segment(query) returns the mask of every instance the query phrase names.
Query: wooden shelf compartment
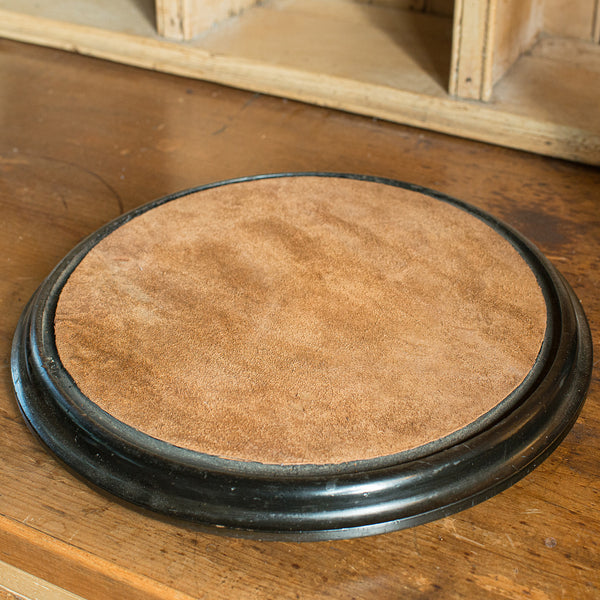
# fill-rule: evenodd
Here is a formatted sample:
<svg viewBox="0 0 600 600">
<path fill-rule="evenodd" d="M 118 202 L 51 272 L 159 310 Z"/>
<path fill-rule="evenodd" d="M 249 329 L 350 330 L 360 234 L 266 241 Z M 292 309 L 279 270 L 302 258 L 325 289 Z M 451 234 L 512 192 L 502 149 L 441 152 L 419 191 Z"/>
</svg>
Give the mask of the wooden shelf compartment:
<svg viewBox="0 0 600 600">
<path fill-rule="evenodd" d="M 467 0 L 422 2 L 420 7 L 434 12 L 408 10 L 404 0 L 379 0 L 375 3 L 346 0 L 266 0 L 256 5 L 253 0 L 212 1 L 204 4 L 222 5 L 216 22 L 177 23 L 165 12 L 171 3 L 182 13 L 195 0 L 159 0 L 156 9 L 152 0 L 65 0 L 41 3 L 36 0 L 0 0 L 0 36 L 77 52 L 142 67 L 294 99 L 497 144 L 593 164 L 600 164 L 600 47 L 593 39 L 594 32 L 585 40 L 544 33 L 539 16 L 542 0 L 519 2 L 515 0 Z M 162 31 L 174 37 L 193 37 L 188 40 L 172 40 L 159 35 L 155 23 L 157 18 Z"/>
</svg>

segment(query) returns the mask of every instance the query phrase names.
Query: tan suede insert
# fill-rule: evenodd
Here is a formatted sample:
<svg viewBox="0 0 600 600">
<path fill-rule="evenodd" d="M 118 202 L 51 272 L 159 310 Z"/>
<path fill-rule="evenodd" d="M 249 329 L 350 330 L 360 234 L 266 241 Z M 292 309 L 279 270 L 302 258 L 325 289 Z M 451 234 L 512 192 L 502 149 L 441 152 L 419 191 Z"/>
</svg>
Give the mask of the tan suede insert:
<svg viewBox="0 0 600 600">
<path fill-rule="evenodd" d="M 145 433 L 178 446 L 230 459 L 282 464 L 328 464 L 378 457 L 414 448 L 459 430 L 497 406 L 528 375 L 539 353 L 546 326 L 546 306 L 540 287 L 525 261 L 505 239 L 469 213 L 428 196 L 381 184 L 336 178 L 296 177 L 238 183 L 193 194 L 157 207 L 120 227 L 94 247 L 70 276 L 59 299 L 54 327 L 60 359 L 83 393 L 109 414 Z"/>
</svg>

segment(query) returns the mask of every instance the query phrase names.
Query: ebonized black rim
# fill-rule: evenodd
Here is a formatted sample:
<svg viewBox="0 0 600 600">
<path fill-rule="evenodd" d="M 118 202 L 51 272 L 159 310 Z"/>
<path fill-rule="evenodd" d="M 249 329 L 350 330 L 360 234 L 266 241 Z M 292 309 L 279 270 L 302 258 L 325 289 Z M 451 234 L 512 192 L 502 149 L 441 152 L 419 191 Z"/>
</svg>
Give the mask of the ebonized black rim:
<svg viewBox="0 0 600 600">
<path fill-rule="evenodd" d="M 14 338 L 11 361 L 12 377 L 19 406 L 28 424 L 50 450 L 75 471 L 98 486 L 134 504 L 231 534 L 269 539 L 312 540 L 346 538 L 376 534 L 421 524 L 465 509 L 505 489 L 532 470 L 555 449 L 573 425 L 581 409 L 591 377 L 592 359 L 591 334 L 581 305 L 567 282 L 531 243 L 507 225 L 475 207 L 426 188 L 389 179 L 347 174 L 310 172 L 264 175 L 230 180 L 186 190 L 149 203 L 115 219 L 84 240 L 63 259 L 35 293 L 21 316 Z M 81 393 L 60 362 L 54 339 L 54 314 L 62 286 L 86 254 L 102 239 L 131 219 L 166 202 L 214 187 L 268 178 L 306 176 L 349 178 L 409 189 L 451 204 L 485 222 L 514 246 L 534 273 L 545 297 L 548 314 L 545 338 L 536 363 L 524 382 L 494 409 L 461 431 L 416 449 L 391 456 L 336 465 L 267 465 L 228 460 L 179 448 L 132 429 L 100 409 Z"/>
</svg>

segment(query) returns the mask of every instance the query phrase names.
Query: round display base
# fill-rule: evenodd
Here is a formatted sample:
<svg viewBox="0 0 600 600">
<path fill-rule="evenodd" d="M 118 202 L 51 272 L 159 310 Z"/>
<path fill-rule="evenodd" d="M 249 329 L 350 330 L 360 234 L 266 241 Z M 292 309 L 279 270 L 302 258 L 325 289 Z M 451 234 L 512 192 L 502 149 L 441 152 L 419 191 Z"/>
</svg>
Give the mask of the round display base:
<svg viewBox="0 0 600 600">
<path fill-rule="evenodd" d="M 41 285 L 22 315 L 13 343 L 12 374 L 19 405 L 30 427 L 56 455 L 91 482 L 132 503 L 236 535 L 307 540 L 363 536 L 408 527 L 456 512 L 500 492 L 534 468 L 555 448 L 574 423 L 584 401 L 591 374 L 591 336 L 581 306 L 568 284 L 532 244 L 506 225 L 474 207 L 432 191 L 396 181 L 345 174 L 307 173 L 262 176 L 216 183 L 158 200 L 116 219 L 79 244 Z"/>
</svg>

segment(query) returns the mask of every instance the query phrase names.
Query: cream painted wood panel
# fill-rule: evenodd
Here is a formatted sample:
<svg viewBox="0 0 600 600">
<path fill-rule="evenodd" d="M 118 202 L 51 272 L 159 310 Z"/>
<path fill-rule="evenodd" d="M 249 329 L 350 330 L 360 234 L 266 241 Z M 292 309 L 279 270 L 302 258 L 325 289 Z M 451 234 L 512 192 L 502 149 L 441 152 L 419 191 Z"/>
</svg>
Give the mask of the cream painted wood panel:
<svg viewBox="0 0 600 600">
<path fill-rule="evenodd" d="M 42 3 L 37 0 L 0 0 L 0 36 L 59 48 L 137 66 L 294 99 L 502 145 L 593 164 L 600 164 L 600 113 L 592 101 L 600 96 L 600 82 L 595 74 L 600 60 L 598 44 L 550 37 L 563 51 L 548 53 L 549 43 L 534 37 L 538 25 L 518 21 L 517 34 L 504 39 L 493 26 L 505 12 L 495 0 L 456 0 L 455 12 L 470 7 L 461 31 L 453 34 L 453 20 L 446 16 L 345 0 L 267 0 L 217 24 L 190 41 L 176 42 L 157 35 L 153 0 L 64 0 Z M 526 0 L 529 7 L 537 7 L 537 0 Z"/>
<path fill-rule="evenodd" d="M 255 3 L 259 0 L 156 0 L 156 14 L 157 28 L 160 35 L 176 40 L 189 40 L 218 22 L 238 14 Z"/>
</svg>

